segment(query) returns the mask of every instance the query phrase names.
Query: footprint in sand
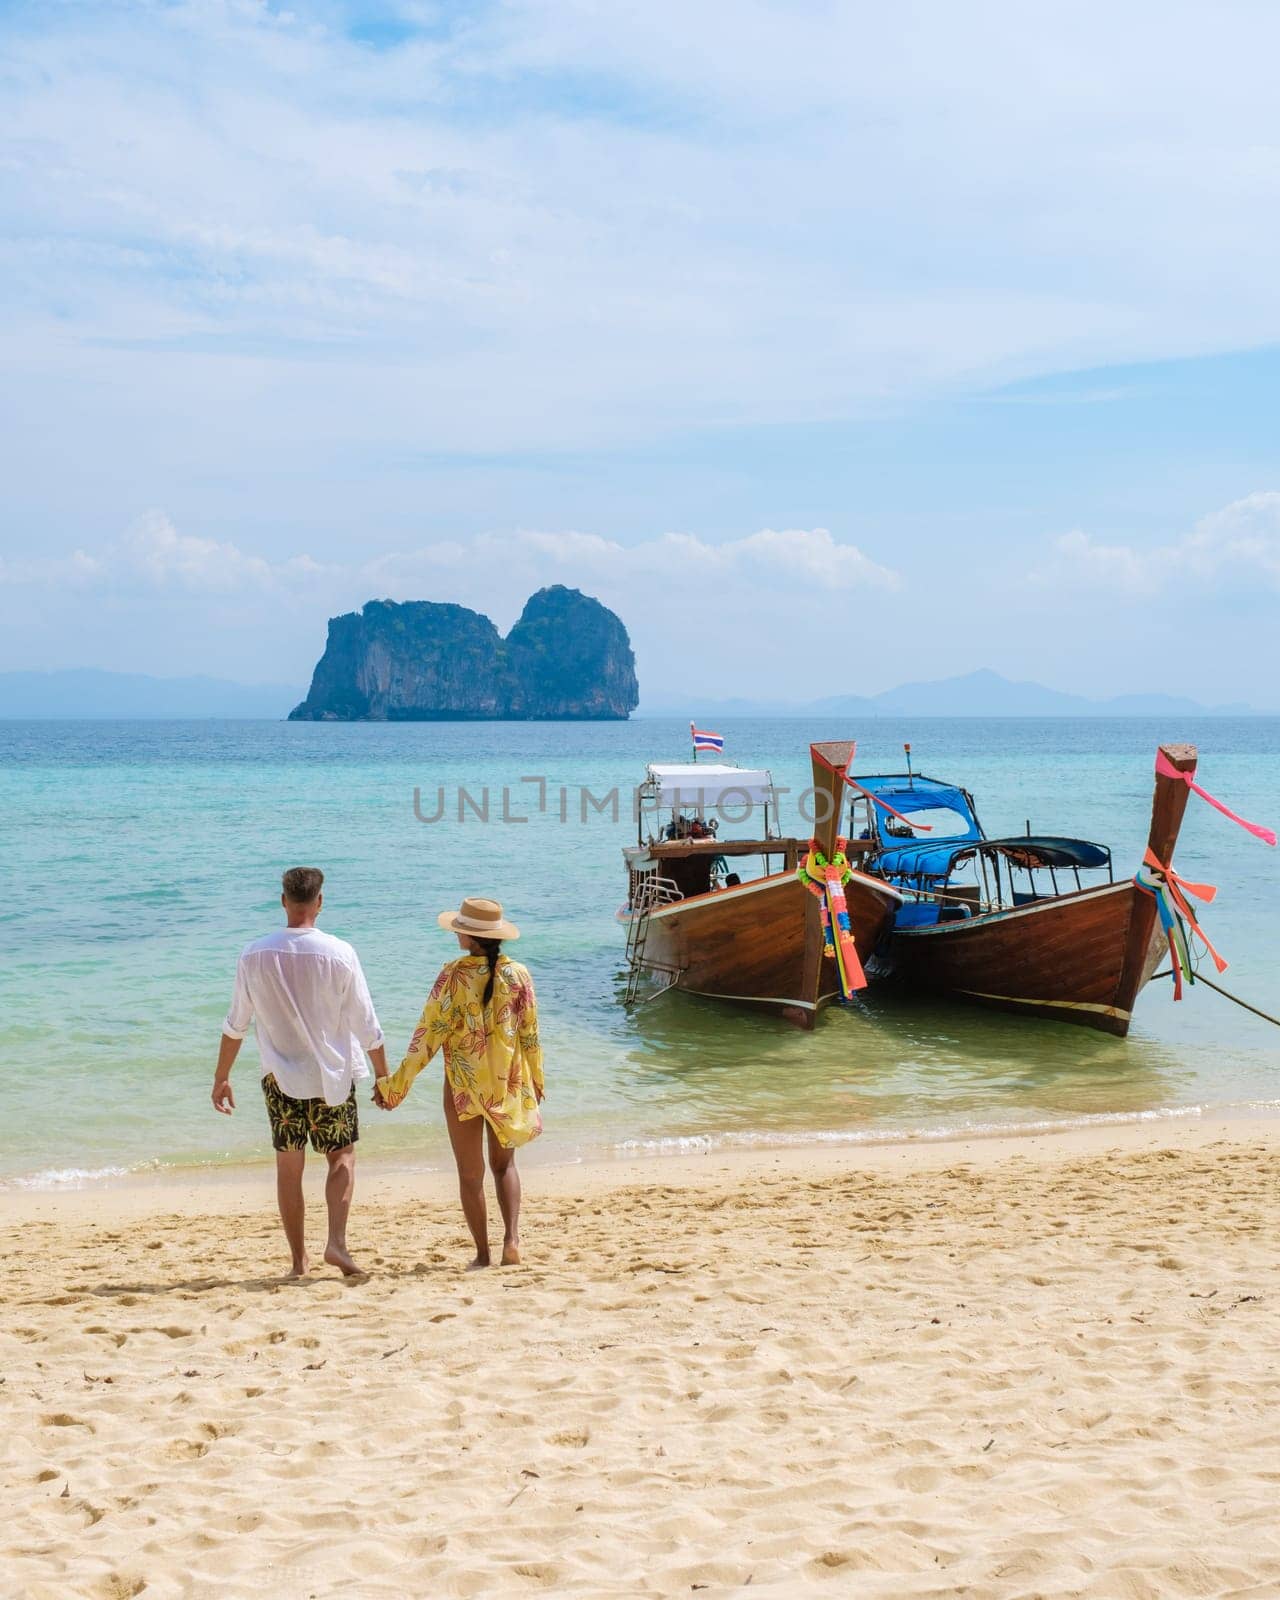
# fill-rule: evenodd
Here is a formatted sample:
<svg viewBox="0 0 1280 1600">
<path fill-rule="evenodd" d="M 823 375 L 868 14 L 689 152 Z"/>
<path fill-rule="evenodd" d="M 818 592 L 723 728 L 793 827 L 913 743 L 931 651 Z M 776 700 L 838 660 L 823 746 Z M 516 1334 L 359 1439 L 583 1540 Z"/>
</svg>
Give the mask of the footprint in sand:
<svg viewBox="0 0 1280 1600">
<path fill-rule="evenodd" d="M 863 1565 L 853 1553 L 827 1551 L 811 1560 L 810 1566 L 823 1575 L 833 1574 L 847 1568 Z"/>
<path fill-rule="evenodd" d="M 209 1446 L 207 1442 L 183 1440 L 174 1440 L 160 1451 L 160 1459 L 171 1462 L 194 1461 L 208 1454 Z"/>
<path fill-rule="evenodd" d="M 85 1518 L 83 1526 L 86 1528 L 94 1526 L 102 1520 L 106 1514 L 104 1510 L 83 1499 L 65 1502 Z"/>
<path fill-rule="evenodd" d="M 543 1563 L 518 1563 L 512 1570 L 518 1576 L 536 1581 L 545 1586 L 550 1586 L 557 1583 L 560 1575 L 559 1568 L 551 1564 Z"/>
<path fill-rule="evenodd" d="M 96 1600 L 130 1600 L 143 1593 L 146 1587 L 146 1580 L 140 1577 L 132 1578 L 113 1573 L 109 1575 L 98 1584 L 92 1592 Z"/>
<path fill-rule="evenodd" d="M 74 1417 L 67 1413 L 50 1413 L 42 1416 L 41 1421 L 44 1426 L 51 1427 L 73 1427 L 82 1428 L 91 1433 L 96 1431 L 91 1423 Z"/>
</svg>

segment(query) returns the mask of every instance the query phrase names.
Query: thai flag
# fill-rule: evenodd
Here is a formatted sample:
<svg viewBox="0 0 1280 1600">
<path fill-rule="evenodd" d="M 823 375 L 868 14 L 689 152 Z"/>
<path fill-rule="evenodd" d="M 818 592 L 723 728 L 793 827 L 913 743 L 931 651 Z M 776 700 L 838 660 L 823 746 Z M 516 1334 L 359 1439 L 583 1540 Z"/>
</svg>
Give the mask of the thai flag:
<svg viewBox="0 0 1280 1600">
<path fill-rule="evenodd" d="M 715 733 L 699 729 L 691 723 L 691 735 L 695 752 L 702 752 L 723 753 L 724 741 L 723 737 Z"/>
</svg>

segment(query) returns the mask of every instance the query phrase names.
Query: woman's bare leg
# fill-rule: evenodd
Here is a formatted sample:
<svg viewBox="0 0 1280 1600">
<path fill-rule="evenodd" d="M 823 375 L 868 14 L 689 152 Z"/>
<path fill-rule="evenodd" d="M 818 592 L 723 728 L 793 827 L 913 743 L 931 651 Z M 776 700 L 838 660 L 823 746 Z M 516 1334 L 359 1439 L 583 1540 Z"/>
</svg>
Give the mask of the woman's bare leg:
<svg viewBox="0 0 1280 1600">
<path fill-rule="evenodd" d="M 504 1224 L 503 1265 L 519 1264 L 519 1220 L 521 1197 L 521 1188 L 514 1150 L 502 1147 L 491 1126 L 487 1126 L 489 1164 L 493 1175 L 498 1202 Z"/>
<path fill-rule="evenodd" d="M 479 1117 L 466 1120 L 459 1120 L 447 1078 L 444 1085 L 444 1103 L 445 1117 L 458 1174 L 460 1198 L 465 1219 L 476 1246 L 475 1268 L 488 1267 L 490 1263 L 484 1181 L 483 1119 Z"/>
</svg>

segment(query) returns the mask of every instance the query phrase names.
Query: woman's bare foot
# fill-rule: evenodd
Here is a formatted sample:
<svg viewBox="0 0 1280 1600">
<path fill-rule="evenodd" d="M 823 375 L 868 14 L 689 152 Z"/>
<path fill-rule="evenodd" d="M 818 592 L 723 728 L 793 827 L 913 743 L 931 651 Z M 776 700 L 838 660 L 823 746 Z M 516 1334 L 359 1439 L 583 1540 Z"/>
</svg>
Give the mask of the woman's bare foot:
<svg viewBox="0 0 1280 1600">
<path fill-rule="evenodd" d="M 518 1243 L 504 1242 L 501 1260 L 503 1266 L 519 1265 L 521 1262 L 520 1251 Z"/>
<path fill-rule="evenodd" d="M 482 1255 L 478 1254 L 472 1262 L 465 1268 L 469 1272 L 490 1268 L 491 1260 L 488 1252 Z"/>
<path fill-rule="evenodd" d="M 294 1261 L 287 1276 L 290 1279 L 298 1279 L 308 1276 L 310 1272 L 309 1258 L 305 1254 L 299 1259 Z"/>
<path fill-rule="evenodd" d="M 345 1247 L 331 1243 L 326 1246 L 323 1258 L 325 1262 L 338 1268 L 347 1276 L 359 1275 L 361 1270 L 357 1266 Z"/>
</svg>

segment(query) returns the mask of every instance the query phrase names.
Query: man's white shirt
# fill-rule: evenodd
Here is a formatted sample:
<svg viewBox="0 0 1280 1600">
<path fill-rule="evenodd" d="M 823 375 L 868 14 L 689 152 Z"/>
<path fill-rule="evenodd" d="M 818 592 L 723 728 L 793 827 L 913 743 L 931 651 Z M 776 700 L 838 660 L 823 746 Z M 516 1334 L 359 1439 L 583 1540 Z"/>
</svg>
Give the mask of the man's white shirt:
<svg viewBox="0 0 1280 1600">
<path fill-rule="evenodd" d="M 246 946 L 239 959 L 232 1001 L 222 1032 L 242 1040 L 255 1020 L 263 1077 L 273 1073 L 282 1092 L 296 1099 L 322 1098 L 332 1106 L 346 1101 L 354 1083 L 369 1076 L 365 1053 L 383 1044 L 383 1036 L 359 960 L 351 945 L 314 927 L 281 929 Z"/>
</svg>

